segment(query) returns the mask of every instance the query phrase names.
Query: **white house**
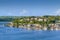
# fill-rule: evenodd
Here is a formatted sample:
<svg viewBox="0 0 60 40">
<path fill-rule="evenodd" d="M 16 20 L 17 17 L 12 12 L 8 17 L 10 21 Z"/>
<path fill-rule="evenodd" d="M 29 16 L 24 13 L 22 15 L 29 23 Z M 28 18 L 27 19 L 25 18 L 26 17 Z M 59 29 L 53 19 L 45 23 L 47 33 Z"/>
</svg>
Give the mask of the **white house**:
<svg viewBox="0 0 60 40">
<path fill-rule="evenodd" d="M 39 18 L 38 21 L 43 21 L 43 19 Z"/>
</svg>

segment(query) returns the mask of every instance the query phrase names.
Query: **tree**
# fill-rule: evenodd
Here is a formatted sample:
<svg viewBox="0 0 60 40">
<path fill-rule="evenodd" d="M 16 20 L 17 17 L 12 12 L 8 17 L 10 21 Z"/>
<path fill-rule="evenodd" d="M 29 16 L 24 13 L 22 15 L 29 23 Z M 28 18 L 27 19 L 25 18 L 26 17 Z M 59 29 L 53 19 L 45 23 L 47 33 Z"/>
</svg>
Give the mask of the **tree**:
<svg viewBox="0 0 60 40">
<path fill-rule="evenodd" d="M 13 21 L 13 24 L 15 24 L 14 26 L 16 25 L 18 29 L 20 21 L 18 18 Z M 16 24 L 15 23 L 16 23 Z"/>
</svg>

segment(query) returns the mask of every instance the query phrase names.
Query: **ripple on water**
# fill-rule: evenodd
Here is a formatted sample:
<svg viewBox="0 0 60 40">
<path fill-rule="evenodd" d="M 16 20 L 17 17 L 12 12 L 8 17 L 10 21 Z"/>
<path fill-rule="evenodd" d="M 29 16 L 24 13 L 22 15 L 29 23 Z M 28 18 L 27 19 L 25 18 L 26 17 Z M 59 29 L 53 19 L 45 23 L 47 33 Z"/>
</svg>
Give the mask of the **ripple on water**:
<svg viewBox="0 0 60 40">
<path fill-rule="evenodd" d="M 0 30 L 0 40 L 60 40 L 60 31 L 45 31 L 41 30 L 41 31 L 34 30 L 30 30 L 19 28 L 13 28 L 5 27 L 1 27 Z"/>
</svg>

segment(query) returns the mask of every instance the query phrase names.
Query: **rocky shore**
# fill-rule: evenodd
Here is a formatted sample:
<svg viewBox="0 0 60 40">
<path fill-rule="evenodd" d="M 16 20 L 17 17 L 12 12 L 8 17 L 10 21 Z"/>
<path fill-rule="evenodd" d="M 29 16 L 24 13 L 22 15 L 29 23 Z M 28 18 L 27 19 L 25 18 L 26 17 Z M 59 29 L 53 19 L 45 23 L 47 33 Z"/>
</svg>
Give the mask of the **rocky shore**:
<svg viewBox="0 0 60 40">
<path fill-rule="evenodd" d="M 30 30 L 60 30 L 60 27 L 56 24 L 49 24 L 48 26 L 44 26 L 39 24 L 21 24 L 23 25 L 19 25 L 18 28 L 24 28 Z M 18 25 L 14 25 L 11 21 L 7 26 L 12 27 L 16 27 Z"/>
</svg>

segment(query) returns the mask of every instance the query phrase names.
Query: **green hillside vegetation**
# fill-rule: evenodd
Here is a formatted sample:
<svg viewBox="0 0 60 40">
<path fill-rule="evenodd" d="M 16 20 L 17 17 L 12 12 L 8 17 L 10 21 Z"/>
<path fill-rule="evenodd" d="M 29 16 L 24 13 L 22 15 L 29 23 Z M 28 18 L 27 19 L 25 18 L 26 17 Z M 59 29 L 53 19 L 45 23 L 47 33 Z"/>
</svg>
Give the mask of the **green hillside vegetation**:
<svg viewBox="0 0 60 40">
<path fill-rule="evenodd" d="M 48 27 L 48 25 L 53 23 L 53 24 L 56 23 L 57 20 L 60 20 L 60 16 L 42 16 L 42 17 L 39 16 L 31 16 L 30 18 L 28 15 L 27 17 L 16 18 L 16 19 L 11 22 L 16 23 L 17 25 L 16 27 L 18 27 L 20 24 L 19 23 L 21 23 L 22 26 L 23 24 L 41 24 L 44 27 L 44 26 L 47 26 Z M 43 21 L 34 20 L 34 18 L 42 18 L 43 19 Z M 33 18 L 33 20 L 30 20 L 31 18 Z M 29 21 L 27 21 L 26 19 L 29 19 Z M 47 21 L 44 21 L 45 18 Z M 32 21 L 31 23 L 30 21 Z M 21 20 L 23 20 L 21 21 Z"/>
</svg>

